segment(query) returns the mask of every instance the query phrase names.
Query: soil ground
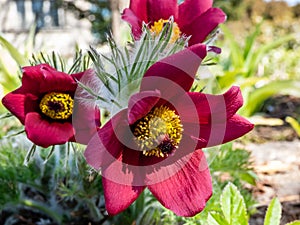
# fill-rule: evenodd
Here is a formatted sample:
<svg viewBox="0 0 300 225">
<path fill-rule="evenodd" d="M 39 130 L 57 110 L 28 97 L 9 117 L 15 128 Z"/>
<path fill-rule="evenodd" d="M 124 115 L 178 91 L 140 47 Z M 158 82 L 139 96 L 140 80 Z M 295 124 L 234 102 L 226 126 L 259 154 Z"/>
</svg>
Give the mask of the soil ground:
<svg viewBox="0 0 300 225">
<path fill-rule="evenodd" d="M 257 199 L 258 203 L 257 213 L 251 217 L 250 225 L 262 225 L 267 207 L 273 197 L 278 197 L 282 204 L 282 214 L 281 223 L 282 225 L 295 220 L 300 220 L 300 140 L 295 131 L 289 125 L 285 124 L 278 126 L 270 126 L 265 124 L 256 126 L 254 130 L 248 137 L 251 141 L 245 146 L 251 152 L 254 164 L 254 168 L 258 176 L 257 186 L 253 188 L 254 197 Z M 284 120 L 286 116 L 291 116 L 300 120 L 300 99 L 292 96 L 277 96 L 267 101 L 261 111 L 266 115 L 264 116 Z"/>
</svg>

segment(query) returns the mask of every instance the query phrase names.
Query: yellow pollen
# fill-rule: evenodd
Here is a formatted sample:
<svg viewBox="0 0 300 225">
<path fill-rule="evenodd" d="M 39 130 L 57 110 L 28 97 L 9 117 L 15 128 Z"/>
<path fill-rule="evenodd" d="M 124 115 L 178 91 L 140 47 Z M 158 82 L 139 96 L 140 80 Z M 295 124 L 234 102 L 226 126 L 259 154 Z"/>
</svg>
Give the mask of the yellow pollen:
<svg viewBox="0 0 300 225">
<path fill-rule="evenodd" d="M 136 138 L 136 142 L 141 150 L 143 151 L 143 155 L 148 156 L 166 157 L 167 156 L 175 151 L 181 141 L 183 129 L 179 116 L 172 110 L 165 106 L 161 106 L 155 108 L 144 117 L 137 122 L 134 127 L 134 135 Z"/>
<path fill-rule="evenodd" d="M 41 112 L 52 119 L 57 120 L 63 120 L 67 119 L 72 115 L 73 107 L 73 101 L 72 97 L 68 94 L 64 93 L 51 92 L 44 95 L 40 102 L 39 107 L 41 110 Z"/>
<path fill-rule="evenodd" d="M 161 20 L 156 21 L 151 27 L 151 29 L 150 29 L 153 34 L 157 36 L 160 34 L 164 27 L 166 23 L 169 23 L 169 20 L 159 19 Z M 172 34 L 170 42 L 173 43 L 175 43 L 178 38 L 179 40 L 181 33 L 181 32 L 176 22 L 174 22 L 173 25 L 172 30 Z"/>
</svg>

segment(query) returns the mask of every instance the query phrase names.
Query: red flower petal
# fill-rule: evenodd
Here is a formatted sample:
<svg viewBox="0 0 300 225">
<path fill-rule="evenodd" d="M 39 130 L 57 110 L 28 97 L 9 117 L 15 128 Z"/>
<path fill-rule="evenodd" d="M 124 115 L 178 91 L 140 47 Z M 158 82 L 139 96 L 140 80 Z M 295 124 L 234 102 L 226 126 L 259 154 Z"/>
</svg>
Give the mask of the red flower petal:
<svg viewBox="0 0 300 225">
<path fill-rule="evenodd" d="M 232 117 L 243 104 L 243 100 L 241 92 L 239 87 L 233 86 L 225 93 L 221 95 L 216 95 L 206 94 L 194 92 L 189 92 L 188 97 L 192 100 L 194 104 L 186 104 L 186 100 L 181 100 L 187 97 L 183 95 L 178 101 L 178 105 L 176 105 L 177 110 L 181 112 L 181 114 L 190 115 L 182 117 L 183 122 L 197 123 L 204 124 L 220 122 L 225 122 L 227 119 Z M 197 114 L 192 115 L 190 112 L 194 112 L 192 111 L 197 110 Z"/>
<path fill-rule="evenodd" d="M 184 165 L 181 170 L 176 173 L 176 174 L 161 182 L 147 186 L 160 203 L 180 216 L 193 216 L 198 213 L 202 211 L 206 203 L 210 197 L 212 193 L 212 186 L 211 179 L 208 166 L 203 153 L 201 150 L 196 150 L 193 154 L 191 158 Z"/>
<path fill-rule="evenodd" d="M 101 125 L 100 120 L 100 110 L 96 107 L 97 106 L 80 104 L 79 99 L 79 101 L 75 99 L 72 117 L 72 124 L 75 130 L 75 141 L 82 144 L 87 144 L 89 141 L 97 131 Z"/>
<path fill-rule="evenodd" d="M 72 79 L 78 80 L 76 81 L 80 81 L 80 79 L 84 76 L 82 75 L 88 74 L 92 74 L 95 72 L 91 69 L 88 69 L 88 70 L 78 73 L 69 75 L 74 78 Z"/>
<path fill-rule="evenodd" d="M 176 20 L 178 16 L 178 7 L 177 0 L 159 0 L 161 1 L 153 0 L 148 0 L 147 3 L 147 10 L 148 22 L 153 23 L 161 19 L 168 19 L 171 17 L 169 16 L 174 16 L 175 21 Z"/>
<path fill-rule="evenodd" d="M 96 169 L 100 169 L 100 167 L 103 167 L 119 158 L 124 147 L 121 140 L 126 139 L 126 135 L 124 135 L 124 131 L 129 128 L 129 127 L 126 121 L 127 115 L 127 110 L 123 110 L 117 114 L 102 127 L 92 138 L 89 142 L 84 154 L 87 162 Z"/>
<path fill-rule="evenodd" d="M 123 211 L 127 208 L 137 199 L 140 194 L 145 188 L 146 187 L 140 186 L 133 186 L 120 184 L 109 180 L 104 177 L 102 179 L 104 192 L 105 202 L 106 209 L 109 215 L 115 215 Z"/>
<path fill-rule="evenodd" d="M 217 123 L 202 125 L 201 123 L 200 134 L 199 138 L 194 139 L 199 142 L 198 143 L 197 148 L 201 148 L 213 146 L 228 142 L 238 138 L 244 135 L 253 129 L 254 125 L 244 118 L 238 115 L 235 115 L 232 117 L 227 121 L 223 123 Z"/>
<path fill-rule="evenodd" d="M 213 0 L 186 0 L 181 4 L 179 6 L 179 14 L 178 21 L 179 27 L 182 27 L 186 25 L 191 23 L 191 22 L 202 14 L 210 8 L 212 7 Z"/>
<path fill-rule="evenodd" d="M 202 44 L 198 44 L 185 49 L 177 53 L 167 57 L 157 62 L 150 67 L 145 74 L 142 80 L 141 85 L 140 91 L 154 90 L 158 89 L 163 97 L 167 99 L 176 95 L 177 94 L 181 94 L 185 91 L 189 91 L 193 83 L 195 75 L 202 61 L 205 57 L 207 52 L 206 46 Z"/>
<path fill-rule="evenodd" d="M 43 70 L 56 71 L 56 70 L 47 64 L 40 64 L 35 66 L 31 66 L 23 67 L 22 69 L 23 73 L 22 80 L 22 87 L 24 91 L 24 93 L 27 92 L 35 94 L 38 94 L 40 91 L 40 84 L 44 79 L 45 78 L 43 72 Z"/>
<path fill-rule="evenodd" d="M 24 94 L 22 90 L 22 88 L 20 88 L 8 94 L 2 99 L 2 104 L 14 115 L 19 119 L 22 124 L 24 124 L 26 114 L 29 112 L 35 111 L 38 106 L 37 105 L 38 103 L 36 102 L 38 98 L 35 96 L 28 94 Z"/>
<path fill-rule="evenodd" d="M 70 140 L 73 136 L 74 135 L 74 131 L 72 126 L 71 123 L 67 122 L 63 123 L 55 122 L 51 122 L 44 119 L 37 113 L 33 112 L 26 114 L 25 123 L 25 130 L 28 138 L 35 144 L 46 148 L 52 145 L 61 144 L 63 144 Z"/>
<path fill-rule="evenodd" d="M 132 13 L 136 15 L 138 19 L 147 23 L 148 23 L 147 16 L 147 0 L 131 0 L 130 3 L 130 7 L 129 7 L 132 12 Z"/>
<path fill-rule="evenodd" d="M 122 19 L 129 23 L 131 25 L 132 33 L 135 39 L 139 39 L 142 33 L 142 20 L 138 17 L 136 15 L 131 9 L 125 8 L 122 15 Z"/>
<path fill-rule="evenodd" d="M 226 20 L 226 16 L 224 12 L 221 9 L 217 8 L 211 8 L 197 18 L 192 22 L 190 24 L 186 24 L 185 26 L 180 27 L 182 33 L 186 34 L 187 36 L 192 35 L 190 40 L 189 41 L 189 45 L 192 45 L 203 42 L 206 38 L 219 24 L 224 22 Z"/>
<path fill-rule="evenodd" d="M 100 122 L 100 111 L 93 101 L 92 104 L 88 98 L 91 97 L 84 94 L 86 93 L 82 87 L 78 86 L 74 95 L 74 106 L 72 116 L 72 124 L 75 130 L 75 136 L 73 141 L 84 144 L 87 144 L 91 138 L 97 131 L 100 127 L 101 123 Z M 94 70 L 89 69 L 83 72 L 71 75 L 75 80 L 80 81 L 85 84 L 93 79 L 94 74 Z"/>
<path fill-rule="evenodd" d="M 75 92 L 76 88 L 77 88 L 77 84 L 73 77 L 65 73 L 51 69 L 47 68 L 41 68 L 41 71 L 43 75 L 43 78 L 39 85 L 40 85 L 40 93 L 44 93 L 56 91 L 69 92 Z"/>
<path fill-rule="evenodd" d="M 130 97 L 128 105 L 128 121 L 130 125 L 134 124 L 135 122 L 145 116 L 154 106 L 159 100 L 160 98 L 160 92 L 158 91 L 146 91 L 144 92 L 140 92 L 135 94 Z"/>
</svg>

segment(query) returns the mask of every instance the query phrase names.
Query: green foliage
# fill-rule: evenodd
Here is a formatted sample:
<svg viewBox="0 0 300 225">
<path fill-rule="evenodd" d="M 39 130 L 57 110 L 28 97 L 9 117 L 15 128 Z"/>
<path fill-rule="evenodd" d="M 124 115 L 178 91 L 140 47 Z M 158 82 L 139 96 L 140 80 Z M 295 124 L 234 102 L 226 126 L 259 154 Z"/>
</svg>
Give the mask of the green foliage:
<svg viewBox="0 0 300 225">
<path fill-rule="evenodd" d="M 26 150 L 10 146 L 5 144 L 0 150 L 0 157 L 1 161 L 0 172 L 1 188 L 0 201 L 1 209 L 13 213 L 18 213 L 18 210 L 24 207 L 37 210 L 45 215 L 49 218 L 58 223 L 65 221 L 76 221 L 76 215 L 86 213 L 85 209 L 88 209 L 90 220 L 99 220 L 105 217 L 100 213 L 99 208 L 104 206 L 99 200 L 102 194 L 101 183 L 101 177 L 95 173 L 90 171 L 83 157 L 81 150 L 73 146 L 60 146 L 55 148 L 54 153 L 50 159 L 45 163 L 48 154 L 47 149 L 37 149 L 34 156 L 34 160 L 25 167 L 23 164 L 26 154 Z"/>
<path fill-rule="evenodd" d="M 289 117 L 286 117 L 285 121 L 291 125 L 292 127 L 296 132 L 299 137 L 300 137 L 300 124 L 297 120 L 293 118 L 288 116 Z"/>
<path fill-rule="evenodd" d="M 207 220 L 208 224 L 222 224 L 227 225 L 225 224 L 232 225 L 238 224 L 243 225 L 247 225 L 248 223 L 247 224 L 248 219 L 245 205 L 244 200 L 242 196 L 238 190 L 233 184 L 229 183 L 224 189 L 220 199 L 222 214 L 214 213 L 210 213 Z"/>
<path fill-rule="evenodd" d="M 248 89 L 248 93 L 246 93 L 245 97 L 245 104 L 241 110 L 240 109 L 240 113 L 246 116 L 250 116 L 254 114 L 255 112 L 259 110 L 265 100 L 276 94 L 292 94 L 292 93 L 297 96 L 300 96 L 300 90 L 299 88 L 300 82 L 295 80 L 275 80 L 277 81 L 272 81 L 261 87 Z"/>
<path fill-rule="evenodd" d="M 215 0 L 214 2 L 214 6 L 217 7 L 221 8 L 226 14 L 227 15 L 229 20 L 237 20 L 242 18 L 246 13 L 246 6 L 245 1 L 237 0 Z"/>
<path fill-rule="evenodd" d="M 268 98 L 275 94 L 283 94 L 288 90 L 297 95 L 300 95 L 299 88 L 299 82 L 295 79 L 272 79 L 272 74 L 265 73 L 261 74 L 258 73 L 258 69 L 263 59 L 273 51 L 295 39 L 295 34 L 289 34 L 263 44 L 258 44 L 258 38 L 260 37 L 262 24 L 258 24 L 255 28 L 245 39 L 244 44 L 240 44 L 226 26 L 222 25 L 221 27 L 224 33 L 225 38 L 228 42 L 229 49 L 230 53 L 227 59 L 220 58 L 220 64 L 222 65 L 221 74 L 217 79 L 218 80 L 218 84 L 222 91 L 226 90 L 233 85 L 239 85 L 243 92 L 243 96 L 245 100 L 243 108 L 239 112 L 241 115 L 250 116 L 260 109 L 263 102 Z"/>
<path fill-rule="evenodd" d="M 0 35 L 0 93 L 3 87 L 4 94 L 13 90 L 17 88 L 20 84 L 20 80 L 19 75 L 20 75 L 19 68 L 20 66 L 24 66 L 29 64 L 28 60 L 28 55 L 32 51 L 33 47 L 34 40 L 35 26 L 32 26 L 30 31 L 24 44 L 24 52 L 22 53 L 11 43 L 4 38 L 5 37 Z M 0 112 L 4 112 L 4 108 L 0 101 Z"/>
<path fill-rule="evenodd" d="M 220 199 L 221 211 L 216 212 L 210 211 L 208 215 L 207 220 L 204 224 L 215 225 L 248 225 L 249 216 L 246 210 L 244 198 L 243 197 L 236 186 L 229 182 L 223 191 Z M 274 198 L 271 202 L 267 210 L 264 221 L 264 225 L 279 225 L 281 217 L 281 205 L 278 199 Z M 300 221 L 294 221 L 292 222 L 285 225 L 299 225 Z"/>
<path fill-rule="evenodd" d="M 275 40 L 258 47 L 255 47 L 257 39 L 260 33 L 261 25 L 263 24 L 258 24 L 255 28 L 255 30 L 246 37 L 244 45 L 239 44 L 231 32 L 225 25 L 221 25 L 222 30 L 224 33 L 225 38 L 228 42 L 230 50 L 230 55 L 228 59 L 220 62 L 223 66 L 223 74 L 218 80 L 221 88 L 227 88 L 237 81 L 241 85 L 249 82 L 246 78 L 251 78 L 255 76 L 257 72 L 259 63 L 260 63 L 263 57 L 270 53 L 270 51 L 279 47 L 291 40 L 295 39 L 295 35 L 291 34 L 281 37 Z"/>
<path fill-rule="evenodd" d="M 210 167 L 212 173 L 216 172 L 221 173 L 226 173 L 230 175 L 234 179 L 238 179 L 242 181 L 246 182 L 252 185 L 255 185 L 255 181 L 257 178 L 253 171 L 252 162 L 250 158 L 251 157 L 251 153 L 243 149 L 233 149 L 232 144 L 233 143 L 229 143 L 222 146 L 218 154 L 214 157 L 214 153 L 210 151 L 210 157 L 213 157 Z"/>
<path fill-rule="evenodd" d="M 32 59 L 30 60 L 30 64 L 34 66 L 35 65 L 41 64 L 45 63 L 48 64 L 57 70 L 60 71 L 64 72 L 68 74 L 78 73 L 86 70 L 90 68 L 91 66 L 91 62 L 90 58 L 87 53 L 83 53 L 82 50 L 76 49 L 74 57 L 72 62 L 70 65 L 66 63 L 66 59 L 62 58 L 58 53 L 53 52 L 50 54 L 46 54 L 42 52 L 35 54 L 32 55 Z"/>
<path fill-rule="evenodd" d="M 281 205 L 278 199 L 277 198 L 273 198 L 269 206 L 268 207 L 265 218 L 264 223 L 264 225 L 278 225 L 280 224 L 281 212 Z"/>
<path fill-rule="evenodd" d="M 298 221 L 294 221 L 290 223 L 286 224 L 287 225 L 300 225 L 300 220 L 296 220 Z"/>
</svg>

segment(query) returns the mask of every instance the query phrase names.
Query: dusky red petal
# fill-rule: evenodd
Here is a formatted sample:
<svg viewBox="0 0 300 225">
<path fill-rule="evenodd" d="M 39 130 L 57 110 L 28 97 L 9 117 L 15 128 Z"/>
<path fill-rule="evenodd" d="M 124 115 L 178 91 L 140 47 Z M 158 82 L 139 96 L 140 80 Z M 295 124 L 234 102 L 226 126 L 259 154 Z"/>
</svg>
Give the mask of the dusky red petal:
<svg viewBox="0 0 300 225">
<path fill-rule="evenodd" d="M 123 150 L 125 148 L 123 144 L 126 144 L 127 138 L 126 136 L 130 128 L 127 122 L 127 110 L 123 110 L 117 114 L 106 123 L 92 138 L 89 142 L 85 151 L 84 154 L 87 162 L 96 169 L 100 169 L 100 168 L 110 164 L 120 158 Z"/>
<path fill-rule="evenodd" d="M 97 131 L 100 127 L 101 123 L 100 122 L 100 111 L 96 106 L 83 104 L 78 100 L 75 99 L 72 117 L 72 124 L 75 130 L 75 141 L 82 144 L 88 144 L 89 141 Z"/>
<path fill-rule="evenodd" d="M 55 91 L 60 92 L 67 92 L 74 93 L 77 87 L 77 83 L 76 82 L 73 78 L 72 76 L 62 72 L 51 69 L 47 67 L 42 67 L 41 69 L 43 76 L 43 78 L 39 85 L 40 89 L 39 88 L 40 93 L 46 93 Z"/>
<path fill-rule="evenodd" d="M 72 78 L 78 81 L 80 81 L 81 78 L 86 74 L 92 73 L 91 74 L 95 72 L 91 69 L 88 69 L 88 70 L 81 72 L 69 75 L 72 77 Z"/>
<path fill-rule="evenodd" d="M 159 100 L 160 98 L 160 93 L 157 89 L 156 91 L 150 91 L 140 92 L 135 94 L 130 97 L 128 104 L 128 121 L 130 125 L 134 124 L 135 122 L 145 116 L 154 106 Z"/>
<path fill-rule="evenodd" d="M 206 203 L 212 194 L 212 183 L 210 175 L 208 166 L 204 155 L 201 150 L 196 150 L 192 155 L 187 162 L 183 164 L 182 169 L 172 176 L 165 180 L 161 182 L 153 184 L 147 186 L 152 193 L 158 200 L 161 204 L 172 211 L 179 216 L 187 216 L 185 217 L 193 216 L 202 211 L 205 207 Z"/>
<path fill-rule="evenodd" d="M 129 8 L 136 16 L 140 21 L 145 21 L 143 22 L 148 23 L 147 16 L 147 1 L 149 0 L 131 0 L 130 2 L 130 6 Z"/>
<path fill-rule="evenodd" d="M 27 94 L 23 93 L 22 88 L 20 88 L 8 94 L 2 99 L 2 104 L 14 115 L 19 119 L 22 124 L 24 124 L 26 114 L 33 111 L 37 111 L 36 110 L 38 106 L 37 99 L 38 99 L 35 95 Z"/>
<path fill-rule="evenodd" d="M 179 5 L 179 12 L 178 21 L 179 27 L 182 27 L 186 25 L 191 23 L 191 22 L 202 14 L 210 8 L 212 7 L 213 1 L 214 0 L 185 0 L 184 2 Z"/>
<path fill-rule="evenodd" d="M 227 121 L 227 119 L 232 117 L 243 104 L 243 99 L 242 94 L 239 87 L 233 85 L 228 91 L 221 95 L 215 95 L 207 94 L 196 92 L 191 92 L 187 93 L 189 98 L 192 100 L 193 104 L 185 104 L 186 100 L 184 101 L 180 99 L 188 98 L 185 96 L 181 96 L 178 101 L 176 107 L 178 111 L 185 115 L 190 115 L 182 117 L 183 122 L 198 123 L 203 124 L 214 123 L 218 123 Z M 197 110 L 197 114 L 192 115 L 191 113 L 193 110 Z"/>
<path fill-rule="evenodd" d="M 178 95 L 176 94 L 181 94 L 185 91 L 189 91 L 193 83 L 195 75 L 202 61 L 205 57 L 207 52 L 206 45 L 198 44 L 185 49 L 177 53 L 167 57 L 157 62 L 150 67 L 146 72 L 141 82 L 141 86 L 140 91 L 156 90 L 156 89 L 160 91 L 163 98 L 169 98 Z"/>
<path fill-rule="evenodd" d="M 102 180 L 104 192 L 105 203 L 106 209 L 109 215 L 115 215 L 123 211 L 131 205 L 138 197 L 145 188 L 146 187 L 140 186 L 133 186 L 117 183 L 103 177 Z"/>
<path fill-rule="evenodd" d="M 137 40 L 141 37 L 142 31 L 142 22 L 143 20 L 138 17 L 131 9 L 125 8 L 122 15 L 122 19 L 129 23 L 131 26 L 132 33 L 135 39 Z"/>
<path fill-rule="evenodd" d="M 148 22 L 153 23 L 161 19 L 165 19 L 166 20 L 173 16 L 175 20 L 175 22 L 178 16 L 178 7 L 177 0 L 159 0 L 161 1 L 153 0 L 148 0 L 147 3 L 147 10 Z"/>
<path fill-rule="evenodd" d="M 251 123 L 246 119 L 238 115 L 234 115 L 234 116 L 227 120 L 226 122 L 220 123 L 201 124 L 199 138 L 194 138 L 197 142 L 198 140 L 197 148 L 211 147 L 212 146 L 218 145 L 229 142 L 238 138 L 244 135 L 249 132 L 253 129 L 254 125 Z"/>
<path fill-rule="evenodd" d="M 40 93 L 40 84 L 44 79 L 45 78 L 43 72 L 43 70 L 47 70 L 55 72 L 56 70 L 49 65 L 47 64 L 38 64 L 40 65 L 32 66 L 27 66 L 22 68 L 23 75 L 22 76 L 22 89 L 27 93 L 31 93 L 36 94 Z"/>
<path fill-rule="evenodd" d="M 211 8 L 202 14 L 192 22 L 183 26 L 180 27 L 181 32 L 187 35 L 188 36 L 192 35 L 191 36 L 189 43 L 190 46 L 198 43 L 202 43 L 206 38 L 219 24 L 224 22 L 226 19 L 226 15 L 221 9 L 217 8 Z"/>
<path fill-rule="evenodd" d="M 28 138 L 35 144 L 46 148 L 53 145 L 63 144 L 67 142 L 73 137 L 74 133 L 73 127 L 70 122 L 66 122 L 62 123 L 58 122 L 52 122 L 45 119 L 39 114 L 35 112 L 31 112 L 26 115 L 25 120 L 25 130 Z"/>
</svg>

